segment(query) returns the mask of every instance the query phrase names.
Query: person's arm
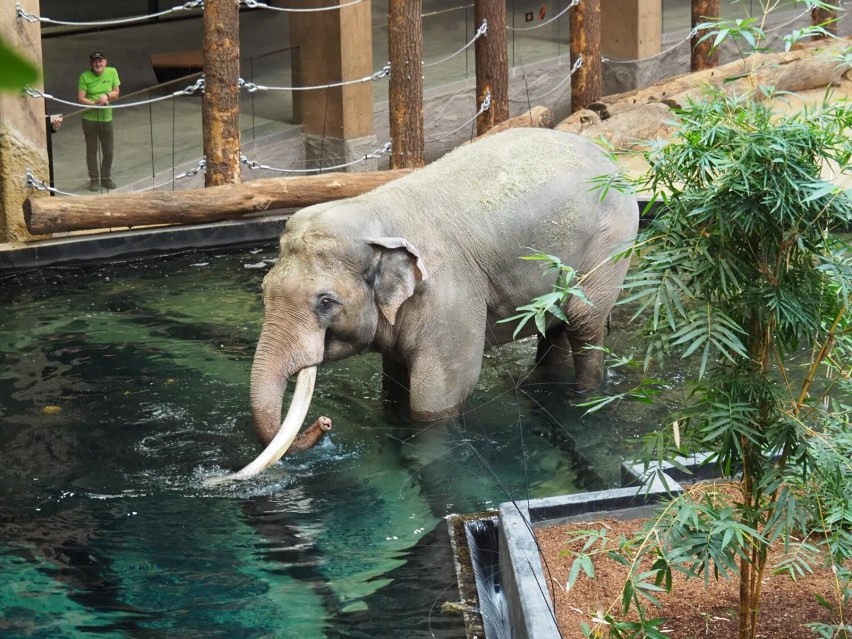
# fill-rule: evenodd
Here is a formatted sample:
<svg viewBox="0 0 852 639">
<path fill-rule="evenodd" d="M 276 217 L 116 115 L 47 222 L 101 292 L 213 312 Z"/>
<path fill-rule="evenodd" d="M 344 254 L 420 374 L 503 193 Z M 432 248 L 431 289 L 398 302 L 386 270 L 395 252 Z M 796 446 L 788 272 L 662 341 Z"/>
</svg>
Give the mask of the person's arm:
<svg viewBox="0 0 852 639">
<path fill-rule="evenodd" d="M 120 92 L 120 80 L 117 71 L 114 72 L 113 86 L 112 90 L 107 94 L 109 101 L 112 102 L 119 98 Z"/>
</svg>

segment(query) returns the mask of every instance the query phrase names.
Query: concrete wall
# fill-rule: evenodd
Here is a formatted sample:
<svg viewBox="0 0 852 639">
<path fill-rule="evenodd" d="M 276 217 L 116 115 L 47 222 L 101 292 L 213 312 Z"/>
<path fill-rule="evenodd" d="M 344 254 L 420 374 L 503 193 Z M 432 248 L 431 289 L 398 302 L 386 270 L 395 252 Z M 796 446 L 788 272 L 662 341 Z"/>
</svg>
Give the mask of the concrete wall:
<svg viewBox="0 0 852 639">
<path fill-rule="evenodd" d="M 29 168 L 43 175 L 47 175 L 46 133 L 43 100 L 34 100 L 21 93 L 3 92 L 0 96 L 0 241 L 22 241 L 33 238 L 27 231 L 22 218 L 22 203 L 30 194 L 26 181 L 26 170 Z M 0 30 L 6 43 L 38 68 L 42 67 L 40 24 L 17 19 L 15 3 L 8 1 L 2 3 L 0 10 Z M 38 0 L 18 0 L 24 10 L 29 13 L 38 12 Z"/>
</svg>

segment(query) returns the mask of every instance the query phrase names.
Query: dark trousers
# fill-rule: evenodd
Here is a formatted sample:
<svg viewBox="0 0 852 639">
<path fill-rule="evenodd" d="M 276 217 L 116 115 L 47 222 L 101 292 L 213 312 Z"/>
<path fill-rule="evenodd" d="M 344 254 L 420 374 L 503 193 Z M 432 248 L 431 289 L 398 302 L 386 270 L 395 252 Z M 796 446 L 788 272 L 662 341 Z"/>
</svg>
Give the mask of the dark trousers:
<svg viewBox="0 0 852 639">
<path fill-rule="evenodd" d="M 105 122 L 90 121 L 83 119 L 82 123 L 86 146 L 86 157 L 89 179 L 105 179 L 110 177 L 113 158 L 113 121 Z M 99 144 L 101 153 L 100 172 L 98 165 Z"/>
</svg>

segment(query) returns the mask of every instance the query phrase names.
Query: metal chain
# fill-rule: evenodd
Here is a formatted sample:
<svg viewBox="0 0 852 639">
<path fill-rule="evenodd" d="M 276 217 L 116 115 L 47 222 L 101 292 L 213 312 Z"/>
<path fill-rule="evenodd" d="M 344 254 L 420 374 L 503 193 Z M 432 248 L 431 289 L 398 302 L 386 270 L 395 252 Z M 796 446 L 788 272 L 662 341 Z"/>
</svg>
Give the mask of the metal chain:
<svg viewBox="0 0 852 639">
<path fill-rule="evenodd" d="M 31 188 L 37 191 L 44 191 L 69 196 L 76 196 L 79 194 L 76 194 L 65 192 L 50 186 L 42 180 L 37 179 L 30 168 L 26 168 L 25 173 L 26 185 Z"/>
<path fill-rule="evenodd" d="M 187 177 L 191 177 L 197 175 L 199 172 L 206 173 L 206 158 L 202 158 L 198 163 L 196 167 L 184 173 L 175 176 L 175 180 L 181 179 Z"/>
</svg>

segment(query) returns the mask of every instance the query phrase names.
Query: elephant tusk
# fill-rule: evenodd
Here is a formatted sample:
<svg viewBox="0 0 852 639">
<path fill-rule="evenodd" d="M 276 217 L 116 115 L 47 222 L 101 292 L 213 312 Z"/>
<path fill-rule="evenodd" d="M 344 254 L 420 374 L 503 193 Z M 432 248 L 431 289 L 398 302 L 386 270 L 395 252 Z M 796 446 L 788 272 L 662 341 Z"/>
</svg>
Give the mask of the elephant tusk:
<svg viewBox="0 0 852 639">
<path fill-rule="evenodd" d="M 239 471 L 226 476 L 209 478 L 204 481 L 204 485 L 210 486 L 232 481 L 245 479 L 256 475 L 278 461 L 290 447 L 293 443 L 305 419 L 310 405 L 316 379 L 317 367 L 311 366 L 300 371 L 297 377 L 290 408 L 277 433 L 272 440 L 256 459 Z"/>
</svg>

